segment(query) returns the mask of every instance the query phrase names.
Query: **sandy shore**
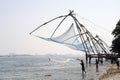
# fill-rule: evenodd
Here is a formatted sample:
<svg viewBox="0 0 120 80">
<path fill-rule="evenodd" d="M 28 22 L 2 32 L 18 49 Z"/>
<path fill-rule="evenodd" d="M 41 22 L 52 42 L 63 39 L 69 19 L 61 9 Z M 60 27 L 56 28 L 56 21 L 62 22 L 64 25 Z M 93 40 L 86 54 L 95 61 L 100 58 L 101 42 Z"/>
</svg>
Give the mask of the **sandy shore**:
<svg viewBox="0 0 120 80">
<path fill-rule="evenodd" d="M 103 74 L 99 79 L 100 80 L 120 80 L 120 68 L 118 71 L 116 64 L 111 65 L 110 68 L 106 71 L 107 72 Z"/>
</svg>

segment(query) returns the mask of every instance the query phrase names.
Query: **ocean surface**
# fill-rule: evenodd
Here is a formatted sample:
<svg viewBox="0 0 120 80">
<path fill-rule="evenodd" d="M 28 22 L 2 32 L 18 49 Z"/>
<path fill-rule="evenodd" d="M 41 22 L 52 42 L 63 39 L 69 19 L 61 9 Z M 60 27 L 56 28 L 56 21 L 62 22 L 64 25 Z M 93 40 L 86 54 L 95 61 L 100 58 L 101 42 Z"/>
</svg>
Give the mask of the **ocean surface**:
<svg viewBox="0 0 120 80">
<path fill-rule="evenodd" d="M 92 64 L 85 65 L 86 71 L 86 73 L 83 78 L 82 74 L 80 62 L 78 59 L 84 59 L 84 57 L 79 55 L 32 55 L 34 56 L 28 55 L 24 55 L 26 56 L 1 56 L 0 59 L 0 80 L 97 80 L 100 75 L 101 77 L 101 75 L 108 67 L 110 65 L 109 62 L 104 61 L 104 63 L 103 64 L 99 64 L 99 72 L 96 72 L 95 63 L 95 59 L 92 59 Z"/>
</svg>

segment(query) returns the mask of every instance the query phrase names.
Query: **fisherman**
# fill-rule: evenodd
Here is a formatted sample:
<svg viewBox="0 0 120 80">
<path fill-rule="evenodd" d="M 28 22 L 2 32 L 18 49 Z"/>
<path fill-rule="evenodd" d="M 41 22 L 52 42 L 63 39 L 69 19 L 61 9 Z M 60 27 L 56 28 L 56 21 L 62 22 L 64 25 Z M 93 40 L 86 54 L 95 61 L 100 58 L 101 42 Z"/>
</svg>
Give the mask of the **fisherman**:
<svg viewBox="0 0 120 80">
<path fill-rule="evenodd" d="M 102 65 L 103 63 L 103 59 L 102 57 L 100 61 L 101 63 Z"/>
<path fill-rule="evenodd" d="M 98 72 L 98 63 L 99 63 L 97 58 L 96 61 L 96 72 Z"/>
<path fill-rule="evenodd" d="M 86 73 L 84 64 L 83 60 L 81 60 L 81 64 L 80 62 L 82 69 L 82 74 Z"/>
<path fill-rule="evenodd" d="M 81 64 L 80 62 L 82 69 L 82 77 L 84 80 L 85 76 L 85 72 L 86 73 L 84 64 L 83 60 L 81 60 Z"/>
<path fill-rule="evenodd" d="M 116 61 L 117 69 L 119 69 L 119 60 L 117 59 Z"/>
</svg>

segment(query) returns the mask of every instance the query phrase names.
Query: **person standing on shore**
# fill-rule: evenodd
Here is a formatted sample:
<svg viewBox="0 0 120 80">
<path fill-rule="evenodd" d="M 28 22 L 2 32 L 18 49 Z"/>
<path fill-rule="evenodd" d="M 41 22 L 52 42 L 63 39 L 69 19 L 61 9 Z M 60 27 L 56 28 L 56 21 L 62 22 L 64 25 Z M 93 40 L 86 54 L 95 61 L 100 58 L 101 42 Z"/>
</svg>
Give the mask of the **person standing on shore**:
<svg viewBox="0 0 120 80">
<path fill-rule="evenodd" d="M 117 69 L 119 69 L 119 60 L 117 59 L 116 61 Z"/>
<path fill-rule="evenodd" d="M 83 60 L 81 60 L 81 64 L 80 62 L 82 69 L 82 76 L 84 80 L 85 77 L 85 73 L 86 73 L 84 64 Z"/>
<path fill-rule="evenodd" d="M 98 59 L 96 59 L 96 72 L 98 72 L 98 63 L 99 65 Z"/>
<path fill-rule="evenodd" d="M 81 64 L 80 62 L 82 69 L 82 74 L 86 73 L 84 64 L 83 60 L 81 60 Z"/>
</svg>

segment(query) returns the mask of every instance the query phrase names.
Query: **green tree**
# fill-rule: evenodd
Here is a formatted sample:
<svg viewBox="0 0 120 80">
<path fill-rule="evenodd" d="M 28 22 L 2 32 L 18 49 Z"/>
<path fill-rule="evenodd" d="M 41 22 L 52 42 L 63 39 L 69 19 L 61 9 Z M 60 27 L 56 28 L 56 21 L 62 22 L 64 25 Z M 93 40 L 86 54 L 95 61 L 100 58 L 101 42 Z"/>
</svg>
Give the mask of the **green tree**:
<svg viewBox="0 0 120 80">
<path fill-rule="evenodd" d="M 120 35 L 112 41 L 112 48 L 111 46 L 112 49 L 111 50 L 116 53 L 119 53 L 120 55 Z"/>
<path fill-rule="evenodd" d="M 112 31 L 112 35 L 113 34 L 115 38 L 120 35 L 120 19 L 116 25 L 116 28 Z"/>
<path fill-rule="evenodd" d="M 111 51 L 115 53 L 119 53 L 120 55 L 120 21 L 119 19 L 118 23 L 117 23 L 115 28 L 112 32 L 112 33 L 114 36 L 114 40 L 112 42 Z"/>
</svg>

